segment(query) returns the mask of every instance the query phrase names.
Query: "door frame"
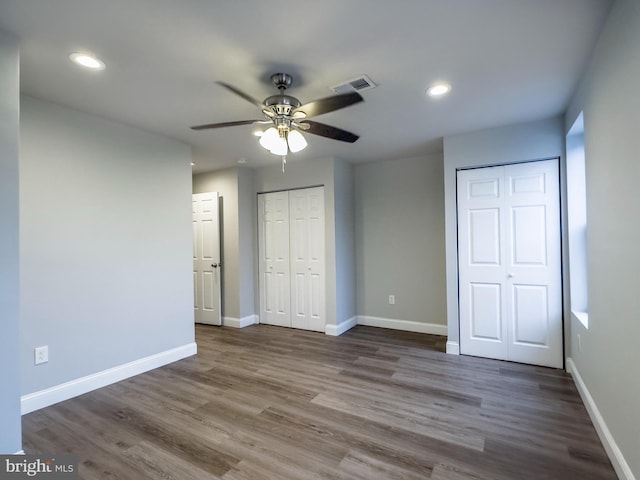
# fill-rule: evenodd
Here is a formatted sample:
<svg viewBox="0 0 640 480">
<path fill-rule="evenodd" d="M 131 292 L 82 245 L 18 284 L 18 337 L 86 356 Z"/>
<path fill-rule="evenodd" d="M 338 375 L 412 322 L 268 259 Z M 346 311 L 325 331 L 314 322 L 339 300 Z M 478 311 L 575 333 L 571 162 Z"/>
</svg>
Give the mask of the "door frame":
<svg viewBox="0 0 640 480">
<path fill-rule="evenodd" d="M 453 172 L 455 188 L 454 194 L 455 200 L 455 271 L 456 293 L 456 323 L 455 327 L 458 339 L 455 345 L 450 345 L 449 340 L 447 343 L 447 353 L 460 354 L 461 328 L 460 301 L 460 279 L 458 211 L 458 203 L 457 198 L 459 186 L 458 183 L 458 171 L 531 163 L 552 160 L 557 160 L 558 164 L 558 183 L 559 205 L 558 203 L 560 226 L 559 230 L 560 236 L 560 281 L 561 289 L 560 293 L 561 311 L 561 317 L 562 369 L 566 369 L 566 338 L 565 291 L 566 287 L 565 282 L 564 266 L 566 259 L 564 233 L 564 227 L 566 220 L 564 193 L 563 187 L 566 183 L 563 167 L 562 158 L 557 156 L 543 158 L 476 165 L 472 165 L 460 167 L 456 167 Z"/>
</svg>

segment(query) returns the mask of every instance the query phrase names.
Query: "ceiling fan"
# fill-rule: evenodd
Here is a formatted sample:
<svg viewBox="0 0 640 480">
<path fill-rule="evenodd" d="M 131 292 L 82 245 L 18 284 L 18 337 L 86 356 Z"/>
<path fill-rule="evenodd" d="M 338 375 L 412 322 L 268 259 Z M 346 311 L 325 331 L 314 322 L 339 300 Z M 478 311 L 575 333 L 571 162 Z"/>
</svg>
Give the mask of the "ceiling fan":
<svg viewBox="0 0 640 480">
<path fill-rule="evenodd" d="M 201 125 L 189 127 L 194 130 L 201 130 L 242 125 L 257 124 L 272 125 L 261 135 L 260 144 L 274 154 L 286 157 L 288 151 L 295 152 L 299 151 L 306 147 L 306 141 L 300 131 L 353 144 L 360 136 L 345 130 L 307 119 L 341 109 L 362 101 L 362 96 L 356 92 L 331 96 L 303 104 L 296 98 L 285 93 L 286 89 L 292 84 L 292 76 L 285 73 L 276 73 L 270 77 L 274 85 L 280 92 L 276 95 L 270 96 L 261 102 L 235 87 L 222 81 L 215 82 L 258 107 L 264 116 L 262 119 L 234 121 Z"/>
</svg>

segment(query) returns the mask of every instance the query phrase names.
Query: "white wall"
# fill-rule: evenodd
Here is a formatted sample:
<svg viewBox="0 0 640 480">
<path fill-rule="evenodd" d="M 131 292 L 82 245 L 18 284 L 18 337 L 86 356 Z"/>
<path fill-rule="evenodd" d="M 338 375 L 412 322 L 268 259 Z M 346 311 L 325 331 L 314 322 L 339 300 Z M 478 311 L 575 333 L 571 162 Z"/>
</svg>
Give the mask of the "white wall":
<svg viewBox="0 0 640 480">
<path fill-rule="evenodd" d="M 445 286 L 444 204 L 443 159 L 441 154 L 357 165 L 355 171 L 356 213 L 357 305 L 359 317 L 376 317 L 389 326 L 403 322 L 414 322 L 436 326 L 431 333 L 445 333 L 446 317 Z M 387 298 L 391 294 L 396 296 L 396 305 L 390 305 Z"/>
<path fill-rule="evenodd" d="M 19 235 L 19 120 L 20 116 L 19 95 L 19 54 L 17 41 L 0 31 L 0 286 L 0 398 L 0 454 L 12 454 L 21 451 L 20 387 L 20 371 L 16 366 L 19 362 Z"/>
<path fill-rule="evenodd" d="M 584 137 L 585 141 L 589 291 L 589 328 L 585 329 L 579 321 L 572 320 L 570 357 L 593 403 L 586 402 L 592 413 L 601 419 L 596 425 L 605 437 L 605 446 L 613 457 L 613 461 L 620 478 L 640 478 L 640 355 L 638 345 L 640 337 L 640 205 L 638 189 L 640 182 L 640 96 L 637 89 L 640 84 L 640 3 L 636 0 L 616 0 L 585 74 L 570 104 L 565 121 L 565 134 L 582 110 L 584 114 Z M 581 350 L 576 340 L 581 335 Z"/>
<path fill-rule="evenodd" d="M 459 353 L 458 283 L 457 252 L 456 187 L 456 170 L 465 167 L 494 165 L 557 157 L 561 157 L 564 149 L 564 136 L 562 119 L 559 117 L 546 120 L 490 129 L 447 137 L 444 138 L 444 177 L 446 240 L 446 286 L 448 333 L 447 351 L 451 353 Z"/>
<path fill-rule="evenodd" d="M 28 97 L 22 97 L 20 173 L 21 267 L 21 320 L 20 365 L 22 394 L 28 394 L 183 346 L 194 345 L 192 272 L 191 175 L 189 147 L 172 140 Z M 34 347 L 49 345 L 49 363 L 33 366 Z"/>
</svg>

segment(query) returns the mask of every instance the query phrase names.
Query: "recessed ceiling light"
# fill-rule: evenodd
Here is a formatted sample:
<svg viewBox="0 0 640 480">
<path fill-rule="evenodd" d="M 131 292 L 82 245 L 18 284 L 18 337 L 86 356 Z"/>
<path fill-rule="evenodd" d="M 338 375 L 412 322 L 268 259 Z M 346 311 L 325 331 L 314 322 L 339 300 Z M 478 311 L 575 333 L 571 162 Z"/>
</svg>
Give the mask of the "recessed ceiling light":
<svg viewBox="0 0 640 480">
<path fill-rule="evenodd" d="M 441 96 L 447 94 L 451 89 L 451 85 L 447 83 L 443 82 L 439 82 L 430 86 L 427 90 L 427 94 L 430 96 L 435 97 Z"/>
<path fill-rule="evenodd" d="M 83 67 L 93 70 L 103 70 L 106 64 L 96 57 L 86 53 L 78 52 L 73 52 L 69 57 L 73 62 Z"/>
</svg>

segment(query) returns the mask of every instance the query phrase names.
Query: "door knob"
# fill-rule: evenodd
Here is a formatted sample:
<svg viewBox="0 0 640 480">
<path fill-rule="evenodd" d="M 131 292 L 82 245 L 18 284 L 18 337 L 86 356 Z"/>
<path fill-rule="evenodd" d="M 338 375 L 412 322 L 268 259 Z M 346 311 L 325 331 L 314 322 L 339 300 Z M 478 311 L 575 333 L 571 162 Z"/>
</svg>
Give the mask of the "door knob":
<svg viewBox="0 0 640 480">
<path fill-rule="evenodd" d="M 219 266 L 217 263 L 213 263 L 212 265 L 211 263 L 211 267 L 216 268 Z"/>
<path fill-rule="evenodd" d="M 515 277 L 515 274 L 511 273 L 509 273 L 508 276 L 508 278 L 511 278 Z"/>
</svg>

